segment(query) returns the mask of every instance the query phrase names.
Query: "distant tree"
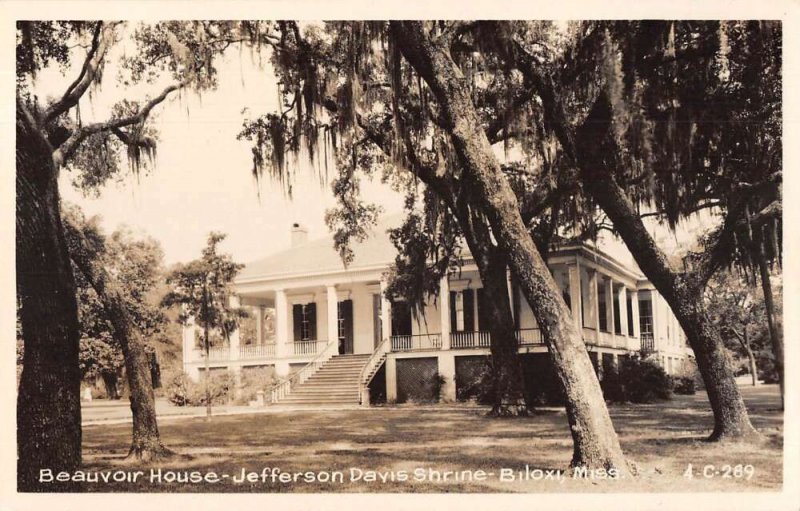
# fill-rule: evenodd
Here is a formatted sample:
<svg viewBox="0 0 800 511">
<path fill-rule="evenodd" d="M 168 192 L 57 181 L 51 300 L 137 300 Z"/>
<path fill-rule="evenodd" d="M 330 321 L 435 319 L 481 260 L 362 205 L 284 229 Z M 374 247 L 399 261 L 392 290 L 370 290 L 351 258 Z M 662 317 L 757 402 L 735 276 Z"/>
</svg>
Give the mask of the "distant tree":
<svg viewBox="0 0 800 511">
<path fill-rule="evenodd" d="M 120 372 L 124 366 L 124 359 L 121 350 L 111 336 L 103 338 L 82 337 L 80 341 L 80 366 L 82 377 L 86 379 L 99 379 L 103 382 L 107 398 L 111 400 L 116 400 L 120 398 L 119 380 Z"/>
<path fill-rule="evenodd" d="M 230 335 L 238 326 L 242 319 L 248 317 L 246 309 L 233 305 L 230 299 L 232 295 L 230 287 L 236 274 L 244 265 L 234 262 L 229 254 L 219 254 L 218 245 L 225 239 L 226 235 L 218 232 L 210 232 L 207 243 L 200 258 L 174 268 L 167 277 L 167 282 L 172 288 L 164 297 L 161 302 L 164 307 L 180 306 L 179 321 L 185 324 L 191 317 L 203 330 L 203 346 L 206 364 L 205 373 L 206 391 L 209 392 L 209 352 L 212 332 L 218 332 L 225 342 L 229 342 Z M 211 401 L 207 396 L 207 417 L 211 416 Z"/>
<path fill-rule="evenodd" d="M 178 21 L 142 26 L 128 38 L 132 49 L 121 61 L 123 70 L 119 84 L 124 88 L 136 83 L 151 82 L 165 76 L 175 81 L 141 101 L 127 99 L 117 102 L 107 120 L 83 123 L 80 113 L 91 91 L 98 92 L 108 56 L 125 35 L 125 23 L 94 21 L 19 21 L 16 34 L 16 238 L 17 290 L 25 349 L 17 405 L 18 485 L 21 490 L 34 491 L 40 488 L 37 478 L 40 467 L 69 471 L 76 469 L 81 460 L 79 333 L 75 287 L 60 216 L 58 178 L 61 168 L 79 171 L 72 182 L 88 189 L 120 175 L 122 161 L 126 156 L 134 174 L 155 155 L 156 137 L 148 121 L 151 111 L 173 93 L 188 88 L 200 91 L 216 86 L 213 58 L 237 40 L 243 40 L 238 23 Z M 63 91 L 52 100 L 38 97 L 35 79 L 40 71 L 57 66 L 66 71 L 75 60 L 82 63 L 76 77 L 65 79 Z M 56 482 L 48 486 L 48 491 L 69 490 L 76 486 L 70 482 Z"/>
<path fill-rule="evenodd" d="M 765 375 L 767 380 L 775 381 L 778 379 L 775 369 L 764 297 L 760 289 L 734 271 L 720 271 L 710 280 L 706 290 L 707 310 L 711 320 L 719 328 L 726 346 L 735 354 L 746 358 L 748 370 L 754 386 L 761 374 Z"/>
<path fill-rule="evenodd" d="M 68 208 L 63 217 L 68 248 L 79 282 L 84 283 L 84 298 L 96 300 L 99 305 L 93 317 L 84 318 L 84 324 L 94 323 L 93 328 L 101 341 L 92 343 L 93 352 L 100 350 L 103 356 L 110 356 L 109 350 L 118 349 L 122 352 L 128 384 L 133 422 L 132 442 L 128 457 L 139 460 L 150 460 L 171 454 L 161 443 L 156 416 L 151 367 L 151 348 L 145 339 L 160 326 L 164 318 L 159 309 L 145 298 L 160 276 L 160 264 L 163 257 L 160 247 L 154 240 L 133 240 L 127 231 L 117 231 L 107 240 L 98 226 L 96 217 L 86 222 L 78 208 Z M 102 342 L 104 336 L 114 342 Z M 89 298 L 90 292 L 95 296 Z"/>
</svg>

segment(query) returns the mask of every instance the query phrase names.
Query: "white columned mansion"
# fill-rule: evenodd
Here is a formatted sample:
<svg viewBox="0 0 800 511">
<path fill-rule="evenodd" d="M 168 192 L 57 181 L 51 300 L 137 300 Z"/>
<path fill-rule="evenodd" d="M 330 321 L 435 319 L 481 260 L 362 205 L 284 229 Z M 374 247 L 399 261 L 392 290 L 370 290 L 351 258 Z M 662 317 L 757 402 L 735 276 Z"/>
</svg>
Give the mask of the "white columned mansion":
<svg viewBox="0 0 800 511">
<path fill-rule="evenodd" d="M 444 377 L 440 398 L 454 401 L 463 361 L 489 355 L 489 336 L 481 282 L 474 262 L 468 256 L 460 273 L 441 280 L 439 298 L 425 305 L 425 314 L 415 319 L 406 303 L 384 297 L 385 273 L 394 262 L 395 251 L 383 224 L 368 240 L 354 247 L 355 260 L 345 269 L 330 237 L 308 242 L 306 229 L 296 224 L 292 228 L 292 245 L 289 249 L 247 265 L 234 281 L 236 300 L 253 311 L 256 321 L 255 334 L 243 339 L 236 331 L 227 346 L 211 348 L 208 361 L 211 370 L 231 370 L 235 375 L 251 369 L 265 370 L 280 378 L 296 375 L 286 392 L 272 395 L 272 402 L 288 396 L 290 389 L 316 378 L 334 359 L 349 367 L 362 391 L 380 371 L 387 401 L 402 399 L 421 372 L 437 373 Z M 667 303 L 635 266 L 625 265 L 586 243 L 562 246 L 548 258 L 548 263 L 587 345 L 593 364 L 598 372 L 635 352 L 652 357 L 672 375 L 691 354 L 683 333 Z M 543 354 L 547 351 L 530 308 L 509 276 L 508 281 L 520 354 Z M 206 357 L 200 347 L 198 328 L 191 324 L 183 328 L 183 369 L 196 380 L 204 369 Z M 274 309 L 274 335 L 268 335 L 264 322 L 266 309 Z M 363 401 L 363 394 L 346 394 L 347 400 Z M 340 369 L 331 371 L 337 374 L 347 373 Z"/>
</svg>

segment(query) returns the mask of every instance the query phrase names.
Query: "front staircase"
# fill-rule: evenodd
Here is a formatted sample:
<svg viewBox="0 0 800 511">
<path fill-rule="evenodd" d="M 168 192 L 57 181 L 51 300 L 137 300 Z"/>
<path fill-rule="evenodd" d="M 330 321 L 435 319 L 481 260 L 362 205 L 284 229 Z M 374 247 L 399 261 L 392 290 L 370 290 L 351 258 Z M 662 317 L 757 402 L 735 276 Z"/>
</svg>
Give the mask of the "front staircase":
<svg viewBox="0 0 800 511">
<path fill-rule="evenodd" d="M 371 354 L 362 355 L 336 355 L 328 360 L 312 375 L 304 382 L 295 386 L 288 395 L 276 402 L 281 405 L 359 405 L 359 379 L 364 366 L 370 358 Z"/>
</svg>

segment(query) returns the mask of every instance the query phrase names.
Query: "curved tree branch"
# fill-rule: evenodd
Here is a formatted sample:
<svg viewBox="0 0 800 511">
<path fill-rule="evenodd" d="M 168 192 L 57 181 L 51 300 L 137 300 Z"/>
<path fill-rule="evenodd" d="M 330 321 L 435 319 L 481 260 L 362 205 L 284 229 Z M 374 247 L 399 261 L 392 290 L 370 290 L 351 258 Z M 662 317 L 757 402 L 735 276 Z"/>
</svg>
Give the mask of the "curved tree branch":
<svg viewBox="0 0 800 511">
<path fill-rule="evenodd" d="M 144 107 L 137 113 L 133 115 L 117 119 L 86 125 L 81 127 L 74 131 L 66 141 L 57 149 L 53 153 L 53 159 L 56 165 L 62 165 L 74 152 L 82 141 L 91 135 L 104 131 L 112 131 L 116 130 L 115 133 L 119 138 L 120 134 L 119 128 L 143 122 L 147 119 L 152 109 L 166 99 L 169 94 L 184 87 L 188 84 L 188 79 L 178 84 L 174 84 L 167 87 L 157 96 L 146 103 Z M 120 137 L 123 142 L 125 142 L 124 138 Z"/>
<path fill-rule="evenodd" d="M 114 39 L 114 29 L 118 23 L 104 24 L 100 22 L 96 28 L 92 46 L 88 53 L 78 77 L 67 89 L 61 99 L 49 106 L 45 111 L 43 117 L 45 125 L 75 106 L 97 76 L 97 74 Z"/>
</svg>

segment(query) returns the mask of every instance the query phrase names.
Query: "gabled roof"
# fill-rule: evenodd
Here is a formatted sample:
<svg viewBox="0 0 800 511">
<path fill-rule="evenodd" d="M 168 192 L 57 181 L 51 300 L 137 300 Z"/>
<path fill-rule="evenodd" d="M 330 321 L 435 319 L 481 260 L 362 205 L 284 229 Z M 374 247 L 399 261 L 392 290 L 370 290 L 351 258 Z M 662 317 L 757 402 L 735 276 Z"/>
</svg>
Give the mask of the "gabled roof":
<svg viewBox="0 0 800 511">
<path fill-rule="evenodd" d="M 358 270 L 387 268 L 394 263 L 397 252 L 388 235 L 387 230 L 401 226 L 404 217 L 401 213 L 384 217 L 371 231 L 370 237 L 362 242 L 354 242 L 350 245 L 355 255 L 352 262 L 346 269 L 334 245 L 333 239 L 331 235 L 306 242 L 299 245 L 247 264 L 235 279 L 236 283 L 297 277 Z M 553 255 L 575 253 L 610 267 L 638 281 L 647 280 L 634 263 L 624 264 L 598 247 L 585 243 L 568 243 L 557 250 Z M 464 258 L 471 258 L 468 250 L 464 247 Z"/>
<path fill-rule="evenodd" d="M 371 236 L 363 242 L 354 242 L 350 245 L 354 253 L 354 259 L 346 269 L 334 246 L 332 236 L 312 240 L 245 265 L 245 267 L 236 278 L 235 282 L 241 282 L 259 279 L 268 279 L 361 269 L 382 266 L 388 267 L 393 262 L 397 252 L 389 237 L 387 230 L 399 226 L 404 218 L 401 214 L 384 217 L 372 230 Z"/>
</svg>

